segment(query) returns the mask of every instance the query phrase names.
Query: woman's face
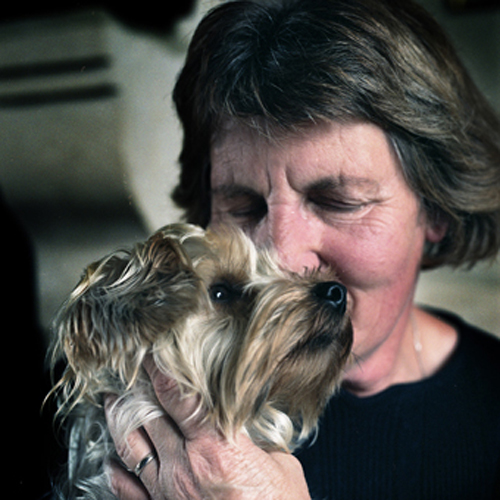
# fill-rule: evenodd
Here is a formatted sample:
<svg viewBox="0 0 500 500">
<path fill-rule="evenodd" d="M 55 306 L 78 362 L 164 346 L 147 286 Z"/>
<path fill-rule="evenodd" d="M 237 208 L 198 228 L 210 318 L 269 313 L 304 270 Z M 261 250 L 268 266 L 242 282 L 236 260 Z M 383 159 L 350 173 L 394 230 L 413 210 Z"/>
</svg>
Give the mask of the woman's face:
<svg viewBox="0 0 500 500">
<path fill-rule="evenodd" d="M 268 140 L 241 124 L 229 121 L 216 138 L 211 149 L 212 224 L 235 223 L 244 228 L 257 244 L 274 246 L 285 267 L 298 273 L 327 264 L 334 268 L 349 291 L 351 316 L 354 328 L 354 352 L 359 362 L 367 359 L 382 347 L 389 348 L 407 326 L 424 243 L 433 233 L 428 229 L 417 199 L 404 180 L 398 160 L 384 132 L 375 125 L 359 122 L 348 124 L 333 123 L 318 125 L 279 140 Z M 354 376 L 356 369 L 354 365 L 349 372 Z"/>
</svg>

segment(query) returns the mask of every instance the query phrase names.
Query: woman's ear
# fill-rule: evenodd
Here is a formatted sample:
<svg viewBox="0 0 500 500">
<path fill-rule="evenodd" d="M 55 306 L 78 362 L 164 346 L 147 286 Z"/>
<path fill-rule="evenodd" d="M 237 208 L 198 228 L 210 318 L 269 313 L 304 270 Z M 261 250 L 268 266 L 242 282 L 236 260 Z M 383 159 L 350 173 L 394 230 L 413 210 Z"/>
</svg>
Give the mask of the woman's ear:
<svg viewBox="0 0 500 500">
<path fill-rule="evenodd" d="M 440 212 L 432 217 L 427 217 L 426 226 L 426 240 L 430 243 L 439 243 L 445 237 L 449 227 L 449 223 L 448 219 L 444 213 Z"/>
</svg>

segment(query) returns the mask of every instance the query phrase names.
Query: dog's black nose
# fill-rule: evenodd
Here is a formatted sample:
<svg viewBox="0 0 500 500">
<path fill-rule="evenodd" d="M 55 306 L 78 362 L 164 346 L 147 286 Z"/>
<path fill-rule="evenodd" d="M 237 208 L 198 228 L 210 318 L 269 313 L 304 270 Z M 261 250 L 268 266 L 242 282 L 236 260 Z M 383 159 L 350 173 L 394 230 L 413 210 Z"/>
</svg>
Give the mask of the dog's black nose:
<svg viewBox="0 0 500 500">
<path fill-rule="evenodd" d="M 333 306 L 338 309 L 341 314 L 345 313 L 347 302 L 347 289 L 341 283 L 333 282 L 323 282 L 315 285 L 312 290 L 314 296 L 322 301 L 326 301 Z"/>
</svg>

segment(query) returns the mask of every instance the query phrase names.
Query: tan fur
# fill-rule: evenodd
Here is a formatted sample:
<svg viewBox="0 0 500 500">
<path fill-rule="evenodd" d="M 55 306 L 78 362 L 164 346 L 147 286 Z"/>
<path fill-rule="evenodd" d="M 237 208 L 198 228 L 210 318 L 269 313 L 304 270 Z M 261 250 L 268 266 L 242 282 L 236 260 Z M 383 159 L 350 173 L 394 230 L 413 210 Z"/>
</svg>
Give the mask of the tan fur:
<svg viewBox="0 0 500 500">
<path fill-rule="evenodd" d="M 265 449 L 293 450 L 315 427 L 321 412 L 338 383 L 352 343 L 352 331 L 347 316 L 327 301 L 318 299 L 313 292 L 316 284 L 334 281 L 335 275 L 329 270 L 315 271 L 300 276 L 281 270 L 269 252 L 257 249 L 241 231 L 232 228 L 205 231 L 195 226 L 179 224 L 165 227 L 131 251 L 117 252 L 90 266 L 63 308 L 56 322 L 58 338 L 54 356 L 67 359 L 66 370 L 56 389 L 60 393 L 61 413 L 82 415 L 91 407 L 105 428 L 102 401 L 105 393 L 115 393 L 120 397 L 114 409 L 124 435 L 163 413 L 141 365 L 146 355 L 152 355 L 159 368 L 178 382 L 186 395 L 199 395 L 201 411 L 228 440 L 239 432 L 246 432 L 256 444 Z M 225 292 L 227 300 L 219 300 Z"/>
</svg>

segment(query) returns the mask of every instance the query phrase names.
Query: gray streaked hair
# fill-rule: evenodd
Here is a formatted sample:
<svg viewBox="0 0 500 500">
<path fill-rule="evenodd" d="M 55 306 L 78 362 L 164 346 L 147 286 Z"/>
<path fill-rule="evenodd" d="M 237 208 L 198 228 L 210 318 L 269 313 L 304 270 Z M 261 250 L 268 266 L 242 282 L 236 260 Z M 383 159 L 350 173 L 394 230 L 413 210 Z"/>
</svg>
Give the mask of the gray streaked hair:
<svg viewBox="0 0 500 500">
<path fill-rule="evenodd" d="M 225 3 L 211 11 L 201 22 L 192 39 L 185 64 L 174 91 L 174 99 L 184 130 L 180 181 L 173 194 L 174 201 L 183 208 L 187 221 L 207 226 L 210 215 L 210 144 L 222 121 L 228 118 L 239 120 L 266 133 L 295 131 L 325 120 L 365 120 L 381 126 L 398 153 L 406 180 L 420 201 L 430 223 L 447 223 L 447 234 L 441 242 L 427 244 L 423 258 L 423 267 L 469 264 L 496 255 L 500 247 L 500 122 L 490 106 L 472 81 L 441 28 L 423 8 L 410 0 L 282 0 L 273 2 L 239 1 Z"/>
</svg>

